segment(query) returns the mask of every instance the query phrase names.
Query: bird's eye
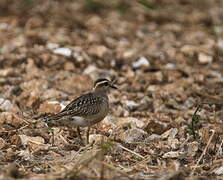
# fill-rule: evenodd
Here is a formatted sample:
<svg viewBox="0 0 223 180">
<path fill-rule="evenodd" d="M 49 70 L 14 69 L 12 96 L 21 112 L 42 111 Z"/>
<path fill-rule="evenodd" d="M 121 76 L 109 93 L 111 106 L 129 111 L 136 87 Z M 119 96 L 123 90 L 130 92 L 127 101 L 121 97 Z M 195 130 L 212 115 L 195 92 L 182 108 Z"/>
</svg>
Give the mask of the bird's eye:
<svg viewBox="0 0 223 180">
<path fill-rule="evenodd" d="M 105 82 L 104 85 L 107 86 L 110 84 L 107 82 Z"/>
</svg>

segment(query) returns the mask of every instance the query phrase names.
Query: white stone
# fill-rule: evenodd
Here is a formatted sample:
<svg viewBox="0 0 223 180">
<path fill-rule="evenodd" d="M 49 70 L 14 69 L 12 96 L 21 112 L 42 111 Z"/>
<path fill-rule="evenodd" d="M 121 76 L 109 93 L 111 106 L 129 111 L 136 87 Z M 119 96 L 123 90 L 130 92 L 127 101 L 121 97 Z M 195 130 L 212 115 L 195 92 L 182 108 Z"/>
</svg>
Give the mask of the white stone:
<svg viewBox="0 0 223 180">
<path fill-rule="evenodd" d="M 59 104 L 61 108 L 62 111 L 66 106 L 65 104 L 64 106 L 64 104 L 57 101 L 50 101 L 47 103 L 52 104 Z"/>
<path fill-rule="evenodd" d="M 142 128 L 146 125 L 145 124 L 143 121 L 133 117 L 125 117 L 121 118 L 115 118 L 116 122 L 113 123 L 116 124 L 118 127 L 131 126 L 131 128 Z"/>
<path fill-rule="evenodd" d="M 223 49 L 223 39 L 219 39 L 217 42 L 217 46 L 222 49 Z"/>
<path fill-rule="evenodd" d="M 87 74 L 88 75 L 98 70 L 97 67 L 94 66 L 94 65 L 90 65 L 84 70 L 83 74 Z"/>
<path fill-rule="evenodd" d="M 161 157 L 166 158 L 177 158 L 181 156 L 180 152 L 178 151 L 171 151 L 166 153 Z"/>
<path fill-rule="evenodd" d="M 204 53 L 199 53 L 198 56 L 198 60 L 200 64 L 207 64 L 212 62 L 213 61 L 213 57 Z"/>
<path fill-rule="evenodd" d="M 171 63 L 167 63 L 164 67 L 166 68 L 164 69 L 172 70 L 176 69 L 176 64 Z"/>
<path fill-rule="evenodd" d="M 168 130 L 161 135 L 161 136 L 164 140 L 165 138 L 174 139 L 178 132 L 178 129 L 176 128 L 172 128 Z"/>
<path fill-rule="evenodd" d="M 149 67 L 150 66 L 150 62 L 149 61 L 146 57 L 142 56 L 134 62 L 132 64 L 133 68 L 145 67 Z"/>
<path fill-rule="evenodd" d="M 99 134 L 92 134 L 90 135 L 89 136 L 89 142 L 90 144 L 94 142 L 94 143 L 99 145 L 102 144 L 107 141 L 107 137 Z"/>
<path fill-rule="evenodd" d="M 4 30 L 8 28 L 9 25 L 6 23 L 0 23 L 0 30 Z"/>
<path fill-rule="evenodd" d="M 13 107 L 12 103 L 8 100 L 1 98 L 0 99 L 0 109 L 6 111 L 7 111 L 13 108 Z"/>
<path fill-rule="evenodd" d="M 68 48 L 56 48 L 58 49 L 54 49 L 53 52 L 53 53 L 66 56 L 71 56 L 72 55 L 72 51 Z"/>
<path fill-rule="evenodd" d="M 197 152 L 199 149 L 199 143 L 195 141 L 193 142 L 191 142 L 187 144 L 187 151 L 186 152 L 187 156 L 194 157 L 197 153 Z"/>
<path fill-rule="evenodd" d="M 160 139 L 161 136 L 157 134 L 153 134 L 151 135 L 147 138 L 146 139 L 147 142 L 152 141 L 156 139 Z"/>
<path fill-rule="evenodd" d="M 51 50 L 55 49 L 59 47 L 59 45 L 55 43 L 49 43 L 51 42 L 47 43 L 47 45 L 46 45 L 48 49 L 52 49 Z"/>
<path fill-rule="evenodd" d="M 127 107 L 131 108 L 135 108 L 139 106 L 139 104 L 134 101 L 130 100 L 126 100 L 125 103 Z"/>
<path fill-rule="evenodd" d="M 223 175 L 223 166 L 216 168 L 212 171 L 212 172 L 217 175 Z"/>
<path fill-rule="evenodd" d="M 141 129 L 135 128 L 131 129 L 130 129 L 124 132 L 122 136 L 124 142 L 128 143 L 139 142 L 145 141 L 144 136 L 148 135 L 147 134 L 146 132 Z"/>
</svg>

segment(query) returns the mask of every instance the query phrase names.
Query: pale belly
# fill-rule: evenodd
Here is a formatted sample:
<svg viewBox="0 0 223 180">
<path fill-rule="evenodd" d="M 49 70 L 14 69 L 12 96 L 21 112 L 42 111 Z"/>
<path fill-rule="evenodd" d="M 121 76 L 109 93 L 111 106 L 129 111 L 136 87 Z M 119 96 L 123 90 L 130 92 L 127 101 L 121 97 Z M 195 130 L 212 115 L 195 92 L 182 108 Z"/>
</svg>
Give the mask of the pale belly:
<svg viewBox="0 0 223 180">
<path fill-rule="evenodd" d="M 99 114 L 92 115 L 88 117 L 77 117 L 79 116 L 72 117 L 69 121 L 68 126 L 77 127 L 84 127 L 91 126 L 101 121 L 107 116 L 108 112 L 108 105 L 106 106 L 100 107 L 102 108 Z"/>
</svg>

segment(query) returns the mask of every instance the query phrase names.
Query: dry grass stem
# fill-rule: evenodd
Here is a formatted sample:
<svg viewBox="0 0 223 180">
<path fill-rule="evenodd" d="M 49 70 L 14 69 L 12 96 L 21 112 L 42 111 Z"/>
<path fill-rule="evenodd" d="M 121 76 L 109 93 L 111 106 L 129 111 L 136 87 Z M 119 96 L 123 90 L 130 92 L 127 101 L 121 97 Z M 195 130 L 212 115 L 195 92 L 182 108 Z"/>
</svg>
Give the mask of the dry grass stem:
<svg viewBox="0 0 223 180">
<path fill-rule="evenodd" d="M 199 164 L 205 154 L 206 154 L 208 147 L 210 144 L 212 140 L 215 133 L 215 130 L 210 130 L 212 133 L 208 141 L 208 142 L 203 151 L 197 162 L 190 175 L 192 175 L 190 176 L 194 175 L 195 170 L 199 167 Z"/>
</svg>

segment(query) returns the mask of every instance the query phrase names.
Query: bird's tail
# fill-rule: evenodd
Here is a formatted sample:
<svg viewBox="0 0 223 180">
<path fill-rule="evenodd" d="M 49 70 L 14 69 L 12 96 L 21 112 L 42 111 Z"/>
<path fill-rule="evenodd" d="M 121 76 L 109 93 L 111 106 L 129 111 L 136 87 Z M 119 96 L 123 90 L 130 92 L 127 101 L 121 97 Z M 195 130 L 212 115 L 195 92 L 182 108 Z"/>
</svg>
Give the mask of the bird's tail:
<svg viewBox="0 0 223 180">
<path fill-rule="evenodd" d="M 55 114 L 53 115 L 48 115 L 42 118 L 43 121 L 49 126 L 57 126 L 58 122 L 58 120 L 62 118 L 63 117 L 59 114 Z"/>
</svg>

